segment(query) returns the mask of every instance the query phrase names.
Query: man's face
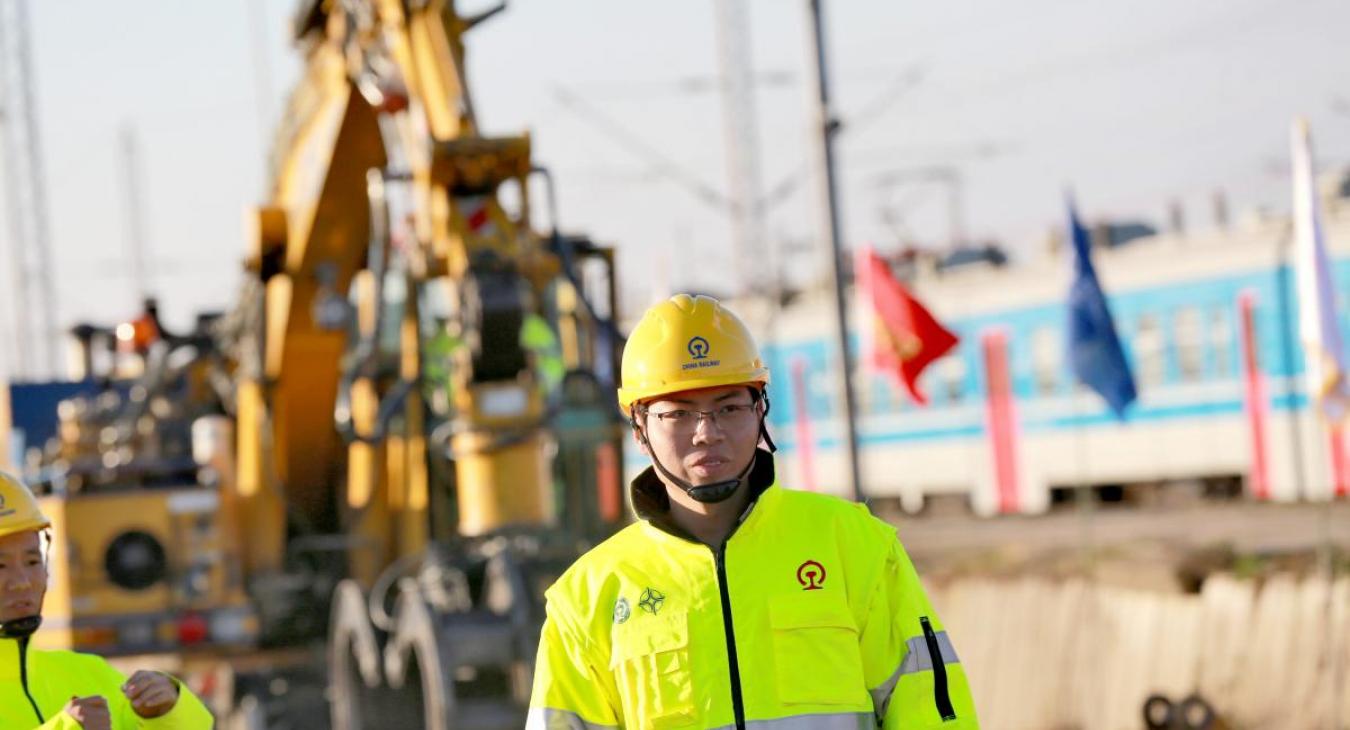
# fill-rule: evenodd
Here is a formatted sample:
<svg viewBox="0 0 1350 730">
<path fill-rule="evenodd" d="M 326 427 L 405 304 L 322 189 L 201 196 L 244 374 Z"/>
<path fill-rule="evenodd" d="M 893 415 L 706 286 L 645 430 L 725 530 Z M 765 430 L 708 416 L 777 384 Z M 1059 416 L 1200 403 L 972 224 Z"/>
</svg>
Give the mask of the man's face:
<svg viewBox="0 0 1350 730">
<path fill-rule="evenodd" d="M 7 621 L 40 614 L 47 584 L 47 573 L 43 558 L 39 534 L 33 530 L 0 537 L 0 622 Z"/>
<path fill-rule="evenodd" d="M 651 445 L 642 447 L 645 454 L 656 457 L 665 469 L 675 476 L 695 486 L 699 486 L 736 478 L 750 461 L 759 440 L 760 406 L 746 386 L 722 387 L 680 392 L 649 401 L 637 412 Z"/>
</svg>

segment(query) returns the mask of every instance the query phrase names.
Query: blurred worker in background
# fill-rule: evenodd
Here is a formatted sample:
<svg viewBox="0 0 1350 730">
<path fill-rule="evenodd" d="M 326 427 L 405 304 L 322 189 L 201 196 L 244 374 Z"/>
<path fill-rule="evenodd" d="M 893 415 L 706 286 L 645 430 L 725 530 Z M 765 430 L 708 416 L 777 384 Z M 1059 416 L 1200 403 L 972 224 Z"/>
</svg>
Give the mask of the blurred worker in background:
<svg viewBox="0 0 1350 730">
<path fill-rule="evenodd" d="M 558 337 L 547 319 L 529 311 L 522 319 L 518 342 L 530 361 L 530 370 L 538 375 L 537 387 L 544 399 L 551 403 L 560 396 L 560 388 L 567 371 Z M 421 379 L 425 396 L 435 409 L 448 412 L 453 402 L 453 378 L 456 356 L 466 345 L 465 341 L 442 325 L 424 343 L 423 374 Z"/>
<path fill-rule="evenodd" d="M 98 656 L 67 651 L 48 651 L 29 648 L 29 640 L 41 623 L 41 611 L 47 586 L 46 549 L 51 540 L 50 525 L 29 489 L 13 477 L 0 472 L 0 727 L 9 730 L 36 728 L 43 730 L 131 730 L 135 729 L 190 730 L 212 728 L 214 719 L 200 701 L 176 679 L 158 672 L 138 671 L 128 679 Z"/>
<path fill-rule="evenodd" d="M 976 728 L 977 722 L 964 670 L 894 530 L 857 503 L 776 487 L 772 442 L 766 429 L 768 371 L 744 323 L 712 298 L 678 295 L 649 309 L 624 347 L 619 404 L 629 417 L 635 440 L 652 465 L 631 483 L 631 499 L 639 520 L 582 557 L 547 591 L 547 617 L 541 637 L 528 728 L 697 727 L 849 729 Z"/>
<path fill-rule="evenodd" d="M 530 358 L 533 371 L 538 373 L 540 379 L 539 386 L 546 399 L 555 397 L 567 371 L 558 338 L 548 320 L 532 312 L 527 312 L 522 322 L 519 342 Z"/>
</svg>

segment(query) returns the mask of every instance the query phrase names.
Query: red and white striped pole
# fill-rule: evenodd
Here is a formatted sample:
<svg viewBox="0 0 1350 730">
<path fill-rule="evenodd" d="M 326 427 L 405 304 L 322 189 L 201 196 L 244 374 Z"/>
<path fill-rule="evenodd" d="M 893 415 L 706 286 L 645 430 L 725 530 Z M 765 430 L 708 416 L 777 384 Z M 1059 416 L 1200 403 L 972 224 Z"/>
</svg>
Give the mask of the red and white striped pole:
<svg viewBox="0 0 1350 730">
<path fill-rule="evenodd" d="M 997 492 L 999 512 L 1005 514 L 1017 512 L 1020 508 L 1017 459 L 1018 434 L 1009 366 L 1007 335 L 999 330 L 982 334 L 982 341 L 987 387 L 987 433 L 992 459 L 994 483 Z"/>
<path fill-rule="evenodd" d="M 1255 292 L 1245 291 L 1239 295 L 1238 304 L 1245 387 L 1245 409 L 1249 426 L 1251 457 L 1249 483 L 1254 498 L 1264 501 L 1270 499 L 1269 462 L 1267 439 L 1267 422 L 1269 406 L 1258 360 L 1254 320 Z"/>
<path fill-rule="evenodd" d="M 794 407 L 796 446 L 803 489 L 816 492 L 816 484 L 814 470 L 814 440 L 809 415 L 806 376 L 807 363 L 804 357 L 795 357 L 791 365 L 791 372 Z"/>
<path fill-rule="evenodd" d="M 1330 444 L 1330 453 L 1333 479 L 1334 497 L 1342 497 L 1350 493 L 1350 465 L 1347 461 L 1347 454 L 1345 444 L 1345 429 L 1339 424 L 1331 424 L 1328 428 L 1328 436 Z"/>
</svg>

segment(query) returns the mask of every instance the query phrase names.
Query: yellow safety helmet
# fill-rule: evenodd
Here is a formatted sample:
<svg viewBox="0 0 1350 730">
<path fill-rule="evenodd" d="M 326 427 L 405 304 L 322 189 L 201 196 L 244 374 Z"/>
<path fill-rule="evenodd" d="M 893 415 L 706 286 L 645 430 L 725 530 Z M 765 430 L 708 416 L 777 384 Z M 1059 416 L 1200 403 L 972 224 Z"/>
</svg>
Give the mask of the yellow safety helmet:
<svg viewBox="0 0 1350 730">
<path fill-rule="evenodd" d="M 679 294 L 650 308 L 628 338 L 622 357 L 622 383 L 618 391 L 619 406 L 627 413 L 633 404 L 659 396 L 682 391 L 739 384 L 757 384 L 762 388 L 769 383 L 769 372 L 748 329 L 738 317 L 712 297 Z"/>
<path fill-rule="evenodd" d="M 0 471 L 0 537 L 27 531 L 38 531 L 51 527 L 51 522 L 41 511 L 32 492 L 19 479 Z"/>
</svg>

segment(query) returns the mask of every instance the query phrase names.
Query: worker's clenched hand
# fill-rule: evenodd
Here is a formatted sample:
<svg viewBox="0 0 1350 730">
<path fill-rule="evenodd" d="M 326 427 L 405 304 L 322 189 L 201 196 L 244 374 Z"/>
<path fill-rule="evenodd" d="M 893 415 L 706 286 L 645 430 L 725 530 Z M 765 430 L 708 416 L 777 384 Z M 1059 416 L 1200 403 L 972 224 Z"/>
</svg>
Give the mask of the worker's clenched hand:
<svg viewBox="0 0 1350 730">
<path fill-rule="evenodd" d="M 106 700 L 101 696 L 96 695 L 87 697 L 73 697 L 62 710 L 77 722 L 85 730 L 111 730 L 111 714 Z"/>
<path fill-rule="evenodd" d="M 136 714 L 147 719 L 159 717 L 170 711 L 177 702 L 179 691 L 178 684 L 166 675 L 156 672 L 141 670 L 134 673 L 122 687 L 122 691 L 130 702 Z"/>
</svg>

